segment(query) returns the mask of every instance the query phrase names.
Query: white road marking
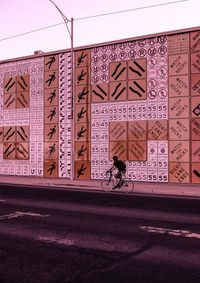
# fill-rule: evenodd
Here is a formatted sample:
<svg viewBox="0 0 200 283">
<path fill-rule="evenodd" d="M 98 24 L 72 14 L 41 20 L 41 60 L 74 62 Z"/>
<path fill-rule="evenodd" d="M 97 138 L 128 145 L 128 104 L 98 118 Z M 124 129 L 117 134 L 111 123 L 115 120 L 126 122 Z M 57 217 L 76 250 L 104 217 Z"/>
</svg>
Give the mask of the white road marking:
<svg viewBox="0 0 200 283">
<path fill-rule="evenodd" d="M 131 240 L 116 239 L 110 236 L 103 237 L 95 235 L 87 234 L 76 234 L 72 233 L 71 235 L 70 231 L 67 236 L 55 235 L 39 235 L 37 234 L 33 235 L 33 238 L 38 241 L 44 242 L 50 244 L 60 245 L 67 246 L 72 246 L 80 248 L 91 249 L 93 249 L 103 251 L 115 252 L 117 251 L 121 253 L 127 253 L 134 252 L 138 250 L 138 244 Z"/>
<path fill-rule="evenodd" d="M 46 236 L 41 237 L 43 236 L 36 238 L 36 240 L 37 240 L 48 243 L 52 243 L 61 245 L 65 245 L 70 246 L 74 245 L 74 241 L 66 238 L 60 238 L 51 236 L 47 237 L 48 236 L 44 237 Z"/>
<path fill-rule="evenodd" d="M 171 235 L 178 236 L 182 236 L 188 238 L 195 238 L 200 239 L 200 234 L 196 233 L 192 233 L 191 231 L 185 230 L 177 230 L 162 228 L 146 226 L 140 226 L 140 228 L 146 231 L 151 232 L 163 234 L 166 234 L 164 233 Z"/>
<path fill-rule="evenodd" d="M 6 202 L 6 200 L 0 199 L 0 202 Z"/>
<path fill-rule="evenodd" d="M 16 217 L 26 216 L 41 217 L 47 217 L 50 215 L 45 215 L 39 214 L 28 212 L 16 212 L 14 213 L 9 214 L 1 216 L 0 215 L 0 220 L 7 219 L 18 218 Z"/>
</svg>

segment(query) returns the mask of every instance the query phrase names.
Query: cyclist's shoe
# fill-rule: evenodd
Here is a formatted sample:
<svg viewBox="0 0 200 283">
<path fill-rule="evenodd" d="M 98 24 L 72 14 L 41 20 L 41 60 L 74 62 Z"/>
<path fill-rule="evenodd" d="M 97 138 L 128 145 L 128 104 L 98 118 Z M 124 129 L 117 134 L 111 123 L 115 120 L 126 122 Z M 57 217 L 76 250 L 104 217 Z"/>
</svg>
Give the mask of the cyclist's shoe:
<svg viewBox="0 0 200 283">
<path fill-rule="evenodd" d="M 118 188 L 118 184 L 117 186 L 113 186 L 112 189 L 114 189 Z"/>
<path fill-rule="evenodd" d="M 122 179 L 120 186 L 122 186 L 124 184 L 124 180 Z"/>
</svg>

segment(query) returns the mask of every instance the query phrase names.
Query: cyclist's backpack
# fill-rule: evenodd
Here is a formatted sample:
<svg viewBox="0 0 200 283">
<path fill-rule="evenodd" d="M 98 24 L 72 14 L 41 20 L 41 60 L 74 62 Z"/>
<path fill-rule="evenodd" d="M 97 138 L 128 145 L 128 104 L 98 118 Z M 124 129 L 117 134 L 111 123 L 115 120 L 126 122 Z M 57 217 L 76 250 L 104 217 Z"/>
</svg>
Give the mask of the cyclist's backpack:
<svg viewBox="0 0 200 283">
<path fill-rule="evenodd" d="M 118 163 L 118 169 L 121 171 L 126 171 L 126 165 L 123 161 L 119 160 Z"/>
</svg>

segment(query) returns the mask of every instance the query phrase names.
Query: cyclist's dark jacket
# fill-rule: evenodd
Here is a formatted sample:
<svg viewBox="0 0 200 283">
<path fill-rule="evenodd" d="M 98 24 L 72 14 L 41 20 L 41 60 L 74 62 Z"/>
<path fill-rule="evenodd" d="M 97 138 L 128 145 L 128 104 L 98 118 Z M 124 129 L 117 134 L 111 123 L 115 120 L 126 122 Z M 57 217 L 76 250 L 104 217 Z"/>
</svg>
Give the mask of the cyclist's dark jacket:
<svg viewBox="0 0 200 283">
<path fill-rule="evenodd" d="M 113 165 L 120 171 L 126 171 L 126 165 L 123 161 L 119 160 L 115 161 L 114 161 Z"/>
</svg>

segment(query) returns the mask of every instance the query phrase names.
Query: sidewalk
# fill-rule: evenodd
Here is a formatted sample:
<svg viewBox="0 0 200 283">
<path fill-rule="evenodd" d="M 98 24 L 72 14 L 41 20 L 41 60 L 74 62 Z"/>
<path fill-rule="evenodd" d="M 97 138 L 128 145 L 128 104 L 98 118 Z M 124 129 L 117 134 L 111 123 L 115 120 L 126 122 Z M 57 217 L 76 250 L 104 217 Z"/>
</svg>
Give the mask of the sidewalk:
<svg viewBox="0 0 200 283">
<path fill-rule="evenodd" d="M 27 185 L 32 186 L 43 186 L 47 188 L 53 188 L 70 189 L 94 190 L 98 191 L 102 190 L 100 181 L 90 180 L 72 180 L 60 178 L 53 179 L 40 177 L 20 176 L 4 176 L 0 175 L 0 183 L 13 184 Z M 144 194 L 150 194 L 154 195 L 156 194 L 172 196 L 181 196 L 196 197 L 200 197 L 200 184 L 174 184 L 156 183 L 136 182 L 133 193 Z"/>
</svg>

